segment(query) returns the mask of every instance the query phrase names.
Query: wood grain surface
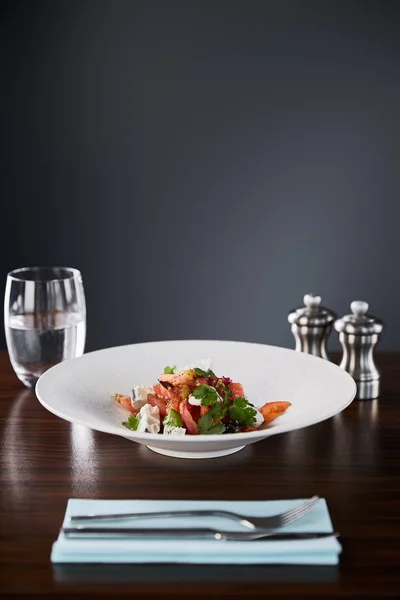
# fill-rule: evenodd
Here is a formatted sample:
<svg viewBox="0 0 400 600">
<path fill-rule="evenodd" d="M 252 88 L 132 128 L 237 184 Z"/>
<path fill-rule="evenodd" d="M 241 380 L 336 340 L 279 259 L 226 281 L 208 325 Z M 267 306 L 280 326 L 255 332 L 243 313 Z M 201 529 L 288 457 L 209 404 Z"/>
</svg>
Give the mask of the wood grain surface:
<svg viewBox="0 0 400 600">
<path fill-rule="evenodd" d="M 193 461 L 164 457 L 123 438 L 95 432 L 59 419 L 41 406 L 33 393 L 24 388 L 13 373 L 6 351 L 0 354 L 0 412 L 1 442 L 0 499 L 0 593 L 1 597 L 74 598 L 128 597 L 143 598 L 264 598 L 375 598 L 400 597 L 400 354 L 380 354 L 377 359 L 383 374 L 383 390 L 380 400 L 352 403 L 345 411 L 323 423 L 290 433 L 279 435 L 247 447 L 237 454 L 213 460 Z M 50 554 L 69 498 L 142 499 L 276 499 L 309 497 L 314 494 L 326 497 L 335 529 L 340 532 L 343 551 L 338 567 L 259 566 L 255 567 L 151 565 L 51 565 Z"/>
</svg>

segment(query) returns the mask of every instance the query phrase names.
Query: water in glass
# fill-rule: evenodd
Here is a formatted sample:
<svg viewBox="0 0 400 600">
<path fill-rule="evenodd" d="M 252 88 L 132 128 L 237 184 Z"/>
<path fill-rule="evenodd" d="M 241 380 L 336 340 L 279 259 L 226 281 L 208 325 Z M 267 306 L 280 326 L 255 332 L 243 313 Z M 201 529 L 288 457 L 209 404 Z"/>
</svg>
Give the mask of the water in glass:
<svg viewBox="0 0 400 600">
<path fill-rule="evenodd" d="M 82 281 L 79 273 L 74 269 L 43 269 L 37 267 L 18 270 L 10 273 L 7 281 L 5 303 L 5 331 L 10 360 L 16 374 L 27 387 L 34 387 L 39 377 L 50 367 L 62 361 L 83 355 L 86 336 L 86 312 Z"/>
</svg>

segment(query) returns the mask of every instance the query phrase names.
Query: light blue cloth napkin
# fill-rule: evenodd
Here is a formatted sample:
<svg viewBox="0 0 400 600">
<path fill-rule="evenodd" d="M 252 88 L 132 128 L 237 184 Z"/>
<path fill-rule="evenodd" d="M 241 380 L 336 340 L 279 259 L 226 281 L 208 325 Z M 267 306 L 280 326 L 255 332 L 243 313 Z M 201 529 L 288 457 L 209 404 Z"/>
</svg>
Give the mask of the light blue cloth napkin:
<svg viewBox="0 0 400 600">
<path fill-rule="evenodd" d="M 333 565 L 338 563 L 341 546 L 336 538 L 299 541 L 264 541 L 248 542 L 224 541 L 209 539 L 123 539 L 119 540 L 89 539 L 68 539 L 61 531 L 52 548 L 51 559 L 53 563 L 180 563 L 203 564 L 296 564 Z M 261 501 L 203 501 L 111 500 L 69 499 L 63 525 L 72 526 L 68 518 L 72 515 L 95 513 L 150 512 L 168 510 L 211 509 L 224 509 L 256 516 L 265 516 L 281 513 L 305 501 L 301 500 Z M 231 520 L 219 517 L 203 517 L 197 518 L 169 517 L 165 518 L 134 520 L 124 520 L 122 526 L 149 528 L 174 527 L 205 527 L 218 528 L 228 531 L 249 531 L 245 527 Z M 320 499 L 311 512 L 297 522 L 285 528 L 285 531 L 302 532 L 333 532 L 332 525 L 325 499 Z M 102 521 L 101 526 L 117 526 L 118 522 Z M 100 525 L 99 521 L 92 521 L 91 526 Z"/>
</svg>

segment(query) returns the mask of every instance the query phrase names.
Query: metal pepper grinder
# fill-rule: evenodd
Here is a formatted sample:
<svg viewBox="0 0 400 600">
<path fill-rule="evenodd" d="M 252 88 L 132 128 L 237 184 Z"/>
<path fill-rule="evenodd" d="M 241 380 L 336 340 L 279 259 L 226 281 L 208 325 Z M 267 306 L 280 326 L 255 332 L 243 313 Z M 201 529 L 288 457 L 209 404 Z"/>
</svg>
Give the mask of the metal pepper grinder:
<svg viewBox="0 0 400 600">
<path fill-rule="evenodd" d="M 288 316 L 288 320 L 291 324 L 291 329 L 296 342 L 295 350 L 301 352 L 311 354 L 328 360 L 326 345 L 327 340 L 332 328 L 336 315 L 330 310 L 321 306 L 321 297 L 313 294 L 306 294 L 303 299 L 305 305 L 290 312 Z"/>
<path fill-rule="evenodd" d="M 339 339 L 343 349 L 343 355 L 340 366 L 350 374 L 357 383 L 357 399 L 373 399 L 378 397 L 380 392 L 380 374 L 374 362 L 374 350 L 384 326 L 382 320 L 367 314 L 369 307 L 368 303 L 363 301 L 353 301 L 350 306 L 352 313 L 336 320 L 334 325 L 339 334 Z"/>
</svg>

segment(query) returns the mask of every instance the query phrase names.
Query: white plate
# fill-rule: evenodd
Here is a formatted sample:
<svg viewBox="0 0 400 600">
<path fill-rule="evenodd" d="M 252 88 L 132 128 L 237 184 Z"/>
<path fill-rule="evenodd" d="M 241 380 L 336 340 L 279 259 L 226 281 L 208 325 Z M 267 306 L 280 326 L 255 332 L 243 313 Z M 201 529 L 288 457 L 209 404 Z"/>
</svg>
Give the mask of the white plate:
<svg viewBox="0 0 400 600">
<path fill-rule="evenodd" d="M 55 366 L 41 376 L 36 387 L 36 394 L 43 406 L 63 419 L 86 426 L 92 429 L 117 435 L 147 446 L 153 451 L 170 456 L 184 458 L 211 458 L 231 454 L 250 444 L 272 435 L 294 430 L 314 424 L 333 416 L 350 404 L 356 393 L 356 383 L 345 371 L 325 360 L 284 348 L 241 342 L 199 340 L 195 341 L 178 341 L 152 342 L 111 348 L 93 352 Z M 265 429 L 246 433 L 216 435 L 180 436 L 176 437 L 145 433 L 141 434 L 128 430 L 120 423 L 128 417 L 126 411 L 117 405 L 112 398 L 114 393 L 129 394 L 135 385 L 153 385 L 166 365 L 184 366 L 202 358 L 211 358 L 213 371 L 220 376 L 227 376 L 243 384 L 247 398 L 256 406 L 262 406 L 265 402 L 282 400 L 291 402 L 292 406 Z"/>
</svg>

